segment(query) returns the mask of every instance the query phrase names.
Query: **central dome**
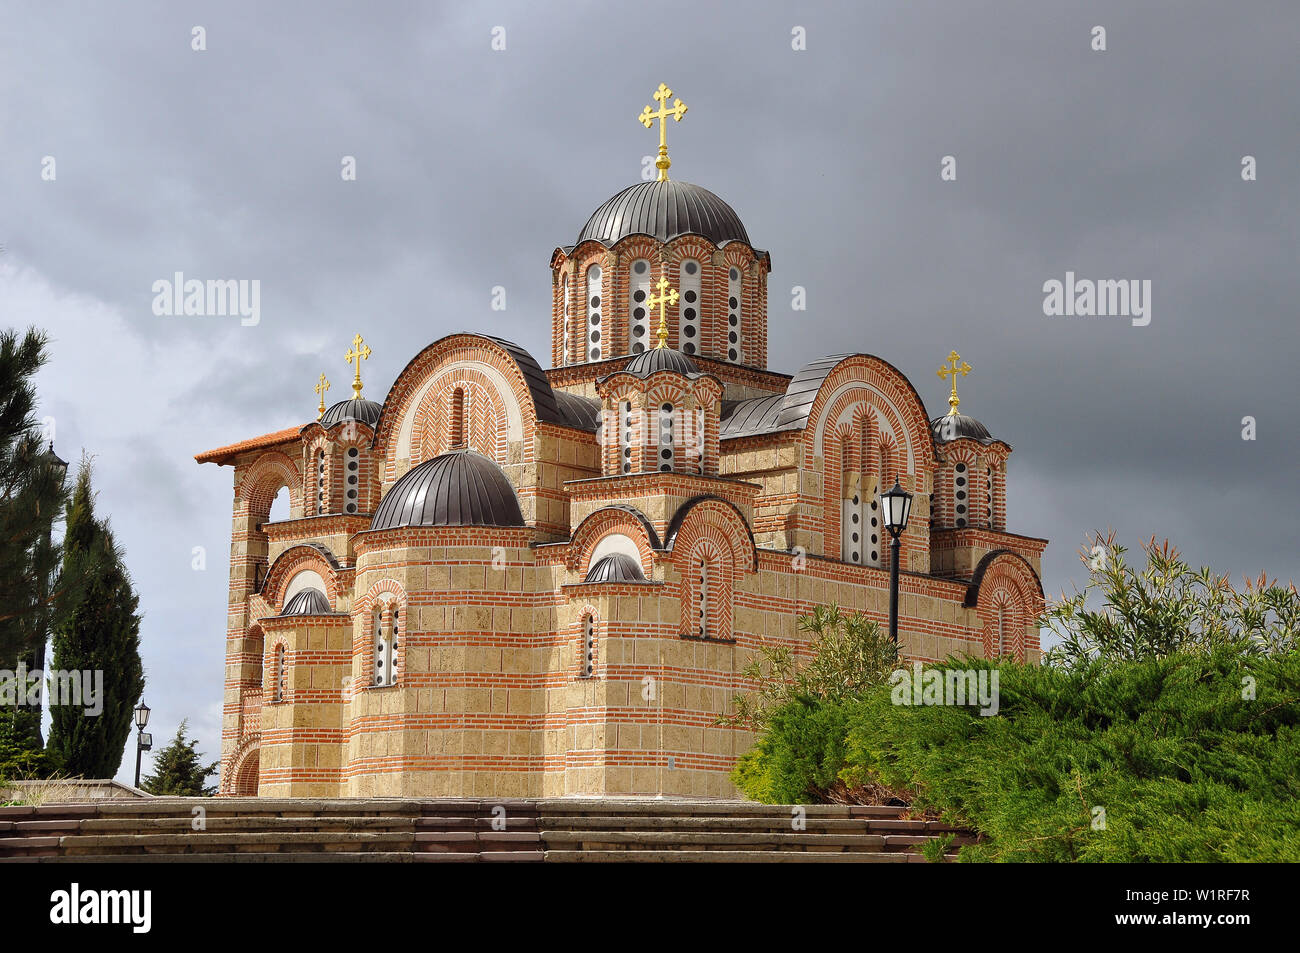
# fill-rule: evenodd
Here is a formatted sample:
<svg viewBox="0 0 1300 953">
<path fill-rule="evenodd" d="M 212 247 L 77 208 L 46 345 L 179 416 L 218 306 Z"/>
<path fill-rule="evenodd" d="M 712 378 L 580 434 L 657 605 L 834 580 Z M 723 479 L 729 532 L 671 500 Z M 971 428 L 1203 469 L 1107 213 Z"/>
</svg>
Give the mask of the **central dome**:
<svg viewBox="0 0 1300 953">
<path fill-rule="evenodd" d="M 664 242 L 685 234 L 699 234 L 716 245 L 735 240 L 750 244 L 745 228 L 735 211 L 717 195 L 699 186 L 675 180 L 655 181 L 636 184 L 616 194 L 596 210 L 581 231 L 575 244 L 594 239 L 609 247 L 631 234 L 645 234 Z"/>
</svg>

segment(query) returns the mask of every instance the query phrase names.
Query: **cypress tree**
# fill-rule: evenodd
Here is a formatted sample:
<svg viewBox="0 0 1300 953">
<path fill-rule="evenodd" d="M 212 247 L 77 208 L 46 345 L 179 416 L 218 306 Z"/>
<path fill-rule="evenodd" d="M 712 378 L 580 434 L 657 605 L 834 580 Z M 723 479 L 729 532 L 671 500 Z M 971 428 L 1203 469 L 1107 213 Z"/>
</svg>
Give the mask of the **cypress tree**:
<svg viewBox="0 0 1300 953">
<path fill-rule="evenodd" d="M 48 457 L 35 413 L 36 395 L 31 379 L 46 362 L 46 337 L 30 328 L 20 340 L 16 331 L 0 332 L 0 659 L 9 668 L 47 636 L 59 589 L 48 585 L 59 565 L 59 548 L 50 542 L 54 523 L 68 498 L 59 474 Z"/>
<path fill-rule="evenodd" d="M 154 772 L 141 781 L 141 788 L 147 792 L 156 795 L 187 796 L 210 796 L 216 793 L 215 786 L 205 786 L 204 781 L 218 769 L 218 763 L 202 766 L 200 754 L 196 751 L 198 740 L 186 740 L 187 721 L 183 719 L 172 741 L 160 752 L 155 761 Z"/>
<path fill-rule="evenodd" d="M 78 578 L 83 586 L 79 601 L 55 629 L 52 668 L 63 672 L 103 672 L 102 713 L 88 714 L 85 705 L 51 705 L 52 724 L 48 748 L 69 775 L 91 778 L 112 778 L 119 768 L 133 719 L 133 709 L 143 692 L 145 681 L 139 647 L 138 599 L 108 523 L 95 518 L 90 462 L 83 459 L 66 517 L 63 575 Z"/>
<path fill-rule="evenodd" d="M 62 473 L 42 439 L 36 413 L 36 395 L 32 377 L 46 362 L 47 337 L 34 328 L 21 335 L 11 329 L 0 333 L 0 669 L 14 673 L 22 663 L 27 669 L 37 668 L 52 627 L 75 594 L 56 575 L 61 559 L 60 547 L 53 541 L 53 527 L 67 500 Z M 16 704 L 0 718 L 0 759 L 12 773 L 42 773 L 50 768 L 41 753 L 40 705 Z M 15 682 L 10 689 L 26 689 Z"/>
</svg>

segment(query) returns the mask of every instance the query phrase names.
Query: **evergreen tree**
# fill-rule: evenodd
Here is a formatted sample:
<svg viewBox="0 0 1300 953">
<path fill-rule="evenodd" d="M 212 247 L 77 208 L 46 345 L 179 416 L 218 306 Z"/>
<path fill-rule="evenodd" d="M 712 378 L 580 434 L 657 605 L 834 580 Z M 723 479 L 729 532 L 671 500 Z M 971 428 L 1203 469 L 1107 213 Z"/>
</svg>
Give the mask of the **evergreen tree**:
<svg viewBox="0 0 1300 953">
<path fill-rule="evenodd" d="M 48 747 L 69 775 L 91 778 L 112 778 L 119 768 L 133 718 L 133 709 L 143 692 L 145 681 L 139 647 L 138 599 L 108 523 L 95 518 L 90 462 L 83 459 L 67 514 L 64 548 L 63 576 L 79 578 L 84 588 L 76 605 L 54 631 L 52 668 L 64 672 L 103 672 L 102 713 L 88 714 L 85 705 L 51 705 L 52 725 Z"/>
<path fill-rule="evenodd" d="M 40 583 L 51 578 L 58 566 L 58 548 L 46 543 L 67 497 L 58 474 L 46 455 L 35 414 L 36 396 L 31 377 L 46 363 L 46 336 L 32 328 L 20 340 L 16 331 L 0 332 L 0 661 L 13 662 L 28 653 L 49 630 L 49 620 L 54 601 L 52 591 Z"/>
<path fill-rule="evenodd" d="M 154 766 L 154 772 L 141 782 L 141 788 L 147 792 L 156 795 L 187 796 L 210 796 L 216 793 L 216 786 L 205 786 L 204 781 L 218 770 L 218 762 L 203 767 L 197 748 L 198 740 L 186 740 L 187 721 L 183 720 L 177 730 L 175 737 L 157 756 Z"/>
<path fill-rule="evenodd" d="M 53 626 L 75 594 L 56 573 L 61 559 L 60 547 L 53 542 L 53 527 L 67 500 L 62 471 L 40 436 L 33 377 L 46 361 L 46 336 L 31 328 L 22 336 L 11 330 L 0 333 L 0 670 L 15 671 L 21 662 L 28 669 L 36 667 Z M 17 705 L 0 720 L 0 744 L 16 761 L 34 764 L 41 760 L 40 706 Z"/>
</svg>

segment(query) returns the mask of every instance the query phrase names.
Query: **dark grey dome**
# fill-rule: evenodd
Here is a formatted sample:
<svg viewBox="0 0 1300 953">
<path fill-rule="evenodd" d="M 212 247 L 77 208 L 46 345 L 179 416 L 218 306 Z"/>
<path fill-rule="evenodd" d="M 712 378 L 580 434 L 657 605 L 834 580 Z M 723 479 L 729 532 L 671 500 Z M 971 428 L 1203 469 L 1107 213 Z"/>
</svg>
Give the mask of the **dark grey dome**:
<svg viewBox="0 0 1300 953">
<path fill-rule="evenodd" d="M 986 427 L 975 418 L 959 413 L 937 418 L 931 422 L 931 428 L 937 442 L 943 443 L 962 438 L 970 438 L 984 444 L 996 442 Z"/>
<path fill-rule="evenodd" d="M 325 413 L 319 421 L 322 426 L 328 428 L 338 423 L 350 420 L 355 420 L 373 427 L 378 420 L 382 409 L 382 404 L 364 398 L 341 401 L 331 406 Z"/>
<path fill-rule="evenodd" d="M 309 587 L 301 590 L 291 598 L 280 613 L 281 617 L 309 615 L 326 615 L 334 613 L 327 598 L 322 591 L 313 587 Z"/>
<path fill-rule="evenodd" d="M 592 564 L 584 580 L 587 583 L 611 583 L 642 582 L 646 581 L 640 563 L 628 555 L 621 553 L 610 553 Z"/>
<path fill-rule="evenodd" d="M 412 469 L 397 481 L 383 497 L 372 521 L 371 529 L 379 530 L 408 526 L 488 526 L 517 527 L 525 525 L 515 491 L 507 476 L 493 461 L 473 451 L 459 450 L 437 456 Z"/>
<path fill-rule="evenodd" d="M 750 244 L 747 232 L 734 210 L 717 195 L 699 186 L 675 180 L 637 183 L 616 194 L 596 210 L 581 231 L 575 244 L 594 239 L 609 247 L 631 234 L 646 234 L 664 242 L 685 234 L 699 234 L 717 245 L 734 239 Z"/>
<path fill-rule="evenodd" d="M 691 358 L 676 349 L 665 347 L 654 347 L 637 355 L 626 366 L 624 370 L 643 379 L 658 371 L 667 370 L 687 376 L 700 374 L 699 368 Z"/>
</svg>

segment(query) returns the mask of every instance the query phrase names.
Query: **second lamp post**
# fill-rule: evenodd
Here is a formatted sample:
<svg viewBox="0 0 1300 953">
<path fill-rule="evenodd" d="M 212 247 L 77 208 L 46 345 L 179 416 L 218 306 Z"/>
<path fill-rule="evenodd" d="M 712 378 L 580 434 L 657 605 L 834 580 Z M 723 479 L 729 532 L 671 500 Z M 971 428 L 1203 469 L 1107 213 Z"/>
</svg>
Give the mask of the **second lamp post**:
<svg viewBox="0 0 1300 953">
<path fill-rule="evenodd" d="M 891 549 L 890 614 L 890 636 L 894 646 L 898 645 L 898 605 L 899 569 L 901 542 L 900 538 L 907 526 L 913 494 L 902 489 L 896 478 L 895 487 L 881 495 L 883 521 L 892 538 Z"/>
</svg>

